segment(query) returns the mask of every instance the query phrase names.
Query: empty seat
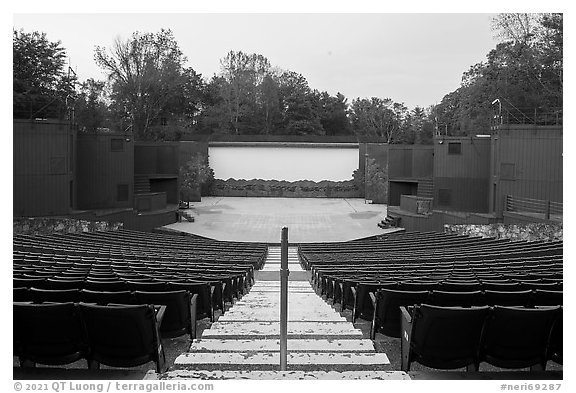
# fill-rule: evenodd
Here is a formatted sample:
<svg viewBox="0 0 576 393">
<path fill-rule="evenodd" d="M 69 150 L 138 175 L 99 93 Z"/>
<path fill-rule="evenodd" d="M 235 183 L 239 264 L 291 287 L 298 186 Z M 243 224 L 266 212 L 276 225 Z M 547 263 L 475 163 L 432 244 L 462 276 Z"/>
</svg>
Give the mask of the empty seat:
<svg viewBox="0 0 576 393">
<path fill-rule="evenodd" d="M 381 332 L 385 335 L 391 337 L 400 337 L 401 323 L 401 319 L 400 306 L 408 307 L 426 302 L 429 295 L 429 291 L 403 291 L 388 289 L 382 289 L 374 293 L 369 293 L 374 304 L 374 311 L 370 334 L 371 339 L 374 339 L 377 332 Z"/>
<path fill-rule="evenodd" d="M 413 308 L 410 314 L 405 307 L 401 307 L 402 319 L 401 352 L 401 370 L 410 371 L 410 364 L 415 361 L 428 367 L 440 369 L 454 369 L 464 367 L 474 370 L 478 370 L 480 361 L 478 350 L 485 318 L 490 310 L 488 306 L 467 308 L 457 307 L 442 307 L 424 304 Z"/>
<path fill-rule="evenodd" d="M 481 360 L 498 367 L 515 369 L 530 367 L 534 369 L 544 370 L 546 366 L 548 344 L 552 326 L 559 314 L 560 307 L 532 308 L 508 307 L 495 306 L 486 320 L 480 353 Z"/>
<path fill-rule="evenodd" d="M 14 302 L 13 307 L 13 325 L 14 355 L 18 356 L 22 367 L 33 366 L 37 363 L 51 365 L 62 365 L 74 362 L 85 357 L 88 352 L 88 345 L 80 314 L 72 303 L 36 304 Z"/>
<path fill-rule="evenodd" d="M 188 333 L 192 339 L 196 338 L 196 305 L 198 294 L 192 295 L 187 291 L 183 290 L 177 290 L 179 291 L 151 292 L 135 291 L 134 293 L 137 303 L 143 304 L 162 305 L 166 305 L 166 311 L 160 329 L 163 336 L 174 337 Z"/>
<path fill-rule="evenodd" d="M 167 287 L 169 291 L 181 290 L 185 290 L 191 293 L 192 295 L 197 294 L 198 296 L 197 301 L 196 318 L 199 319 L 209 317 L 212 322 L 215 317 L 214 312 L 215 306 L 213 296 L 213 292 L 216 289 L 207 282 L 179 281 L 172 281 L 167 283 Z"/>
<path fill-rule="evenodd" d="M 153 306 L 145 305 L 126 305 L 104 306 L 80 303 L 80 309 L 85 323 L 90 351 L 88 356 L 89 368 L 98 369 L 103 364 L 114 367 L 129 367 L 138 366 L 153 361 L 156 365 L 156 370 L 159 374 L 164 371 L 165 356 L 159 333 L 156 311 Z M 158 315 L 159 319 L 163 310 Z"/>
<path fill-rule="evenodd" d="M 381 289 L 398 289 L 398 284 L 394 281 L 382 281 L 378 282 L 359 282 L 356 287 L 351 287 L 351 290 L 354 301 L 352 319 L 353 323 L 359 317 L 369 321 L 373 318 L 374 310 L 374 303 L 369 294 L 372 292 L 376 292 Z"/>
</svg>

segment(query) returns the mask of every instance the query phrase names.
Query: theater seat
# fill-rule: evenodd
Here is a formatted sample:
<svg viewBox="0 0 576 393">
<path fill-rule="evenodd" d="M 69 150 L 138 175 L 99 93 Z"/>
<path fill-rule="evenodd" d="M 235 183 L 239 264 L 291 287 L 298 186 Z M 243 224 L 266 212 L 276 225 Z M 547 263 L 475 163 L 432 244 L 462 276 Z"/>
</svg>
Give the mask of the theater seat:
<svg viewBox="0 0 576 393">
<path fill-rule="evenodd" d="M 544 370 L 546 366 L 548 342 L 553 324 L 559 315 L 560 307 L 527 308 L 495 306 L 487 318 L 480 352 L 481 360 L 498 367 L 515 369 L 530 367 L 535 370 Z"/>
<path fill-rule="evenodd" d="M 376 332 L 381 332 L 385 335 L 391 337 L 400 337 L 401 331 L 401 319 L 400 306 L 406 307 L 427 302 L 429 291 L 403 291 L 388 289 L 382 289 L 374 293 L 370 292 L 370 296 L 374 304 L 374 311 L 370 334 L 370 338 L 374 340 Z"/>
<path fill-rule="evenodd" d="M 14 355 L 19 357 L 20 365 L 24 367 L 35 367 L 37 363 L 48 365 L 62 365 L 71 363 L 86 357 L 88 350 L 88 345 L 80 314 L 73 303 L 36 304 L 13 302 L 13 325 Z"/>
<path fill-rule="evenodd" d="M 161 318 L 164 310 L 160 309 L 157 317 L 155 307 L 147 305 L 124 305 L 104 306 L 80 303 L 80 308 L 86 327 L 90 351 L 88 358 L 89 369 L 98 369 L 103 364 L 114 367 L 129 367 L 138 366 L 153 361 L 156 365 L 156 370 L 159 374 L 164 371 L 165 356 L 163 346 L 161 342 L 157 320 Z"/>
<path fill-rule="evenodd" d="M 457 307 L 443 307 L 424 304 L 409 308 L 401 307 L 402 321 L 401 354 L 401 370 L 410 372 L 410 364 L 414 361 L 431 368 L 442 369 L 453 369 L 466 367 L 470 370 L 478 371 L 480 360 L 478 350 L 481 338 L 484 321 L 490 310 L 488 306 L 467 308 Z"/>
</svg>

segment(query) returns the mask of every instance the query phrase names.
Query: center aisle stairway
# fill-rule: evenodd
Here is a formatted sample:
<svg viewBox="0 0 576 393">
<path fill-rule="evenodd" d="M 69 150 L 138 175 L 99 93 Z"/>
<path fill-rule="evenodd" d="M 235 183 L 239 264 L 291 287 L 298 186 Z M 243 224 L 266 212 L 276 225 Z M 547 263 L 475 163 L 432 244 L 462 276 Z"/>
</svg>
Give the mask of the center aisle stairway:
<svg viewBox="0 0 576 393">
<path fill-rule="evenodd" d="M 280 355 L 279 333 L 280 299 L 280 247 L 270 247 L 264 268 L 256 274 L 256 282 L 248 294 L 238 301 L 208 329 L 204 331 L 200 339 L 194 340 L 188 352 L 179 356 L 171 370 L 161 375 L 161 379 L 182 379 L 186 378 L 203 379 L 409 379 L 408 374 L 397 371 L 389 371 L 389 361 L 386 354 L 376 352 L 372 341 L 363 337 L 362 331 L 357 329 L 314 292 L 307 279 L 308 275 L 300 266 L 296 248 L 289 248 L 289 267 L 290 273 L 288 305 L 288 371 L 279 371 Z"/>
</svg>

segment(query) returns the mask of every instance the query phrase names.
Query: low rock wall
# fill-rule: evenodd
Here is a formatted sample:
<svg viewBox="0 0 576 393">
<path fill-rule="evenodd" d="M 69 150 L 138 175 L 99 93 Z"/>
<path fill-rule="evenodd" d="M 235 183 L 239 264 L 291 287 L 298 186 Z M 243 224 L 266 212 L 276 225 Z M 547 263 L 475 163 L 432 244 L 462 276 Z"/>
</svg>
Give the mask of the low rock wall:
<svg viewBox="0 0 576 393">
<path fill-rule="evenodd" d="M 465 235 L 476 237 L 504 239 L 509 239 L 515 241 L 543 241 L 563 240 L 563 228 L 562 224 L 533 223 L 527 224 L 509 224 L 495 223 L 497 224 L 477 225 L 452 225 L 448 224 L 444 225 L 445 233 Z"/>
<path fill-rule="evenodd" d="M 26 234 L 31 235 L 61 233 L 77 233 L 103 231 L 114 231 L 123 228 L 123 223 L 112 223 L 104 221 L 92 221 L 64 218 L 13 218 L 13 234 Z"/>
<path fill-rule="evenodd" d="M 304 180 L 292 182 L 284 181 L 254 179 L 252 180 L 242 180 L 230 179 L 226 180 L 216 179 L 211 186 L 211 195 L 215 196 L 234 197 L 283 197 L 306 198 L 357 198 L 361 197 L 361 192 L 353 180 L 336 182 L 334 181 L 323 181 L 317 182 Z"/>
</svg>

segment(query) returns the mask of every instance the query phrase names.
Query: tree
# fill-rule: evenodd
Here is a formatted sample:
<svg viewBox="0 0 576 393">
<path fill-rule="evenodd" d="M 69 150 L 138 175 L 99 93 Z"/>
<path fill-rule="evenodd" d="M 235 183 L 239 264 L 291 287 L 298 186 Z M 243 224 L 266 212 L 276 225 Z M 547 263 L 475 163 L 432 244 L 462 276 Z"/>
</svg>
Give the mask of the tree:
<svg viewBox="0 0 576 393">
<path fill-rule="evenodd" d="M 375 96 L 370 99 L 357 99 L 353 101 L 350 112 L 350 116 L 353 130 L 356 135 L 371 136 L 376 136 L 384 138 L 389 143 L 393 143 L 399 140 L 402 127 L 402 121 L 406 114 L 407 109 L 403 104 L 395 103 L 390 98 L 382 99 Z"/>
<path fill-rule="evenodd" d="M 488 53 L 486 61 L 474 65 L 463 74 L 461 86 L 455 91 L 447 94 L 435 109 L 435 113 L 440 123 L 445 124 L 449 135 L 466 135 L 489 129 L 496 109 L 490 104 L 498 97 L 507 122 L 524 123 L 538 123 L 550 121 L 562 113 L 563 98 L 563 84 L 562 80 L 563 68 L 562 52 L 563 42 L 562 14 L 501 14 L 493 21 L 493 28 L 502 41 Z"/>
<path fill-rule="evenodd" d="M 181 166 L 179 171 L 180 187 L 180 197 L 181 201 L 198 201 L 202 190 L 206 193 L 214 178 L 214 172 L 208 165 L 208 161 L 206 157 L 200 153 L 196 153 L 192 155 L 191 159 Z"/>
<path fill-rule="evenodd" d="M 171 31 L 162 29 L 157 34 L 134 32 L 130 40 L 122 41 L 118 38 L 110 50 L 97 46 L 95 53 L 95 59 L 98 65 L 108 73 L 108 80 L 111 85 L 111 98 L 116 111 L 121 114 L 126 129 L 132 128 L 135 138 L 141 140 L 158 139 L 150 129 L 161 122 L 161 114 L 167 114 L 177 117 L 185 118 L 195 112 L 199 77 L 192 69 L 184 66 L 187 60 L 181 51 Z"/>
<path fill-rule="evenodd" d="M 110 112 L 106 103 L 105 82 L 89 79 L 80 84 L 80 88 L 74 109 L 75 121 L 78 127 L 81 132 L 94 132 L 99 128 L 110 128 Z"/>
<path fill-rule="evenodd" d="M 320 94 L 316 91 L 311 90 L 305 77 L 293 71 L 284 71 L 280 77 L 280 85 L 279 89 L 281 98 L 280 107 L 282 118 L 283 133 L 290 135 L 324 135 L 325 132 L 320 121 Z"/>
<path fill-rule="evenodd" d="M 72 102 L 75 96 L 75 88 L 76 76 L 66 65 L 66 52 L 60 41 L 52 42 L 48 40 L 45 33 L 35 31 L 31 33 L 13 30 L 13 107 L 15 116 L 38 116 L 44 114 L 46 110 L 56 107 L 62 107 L 55 110 L 59 110 Z"/>
<path fill-rule="evenodd" d="M 348 135 L 352 134 L 350 123 L 347 115 L 348 107 L 347 100 L 345 96 L 339 93 L 334 97 L 329 95 L 327 92 L 323 92 L 320 96 L 321 111 L 320 116 L 320 121 L 324 130 L 325 130 L 326 135 Z"/>
<path fill-rule="evenodd" d="M 258 111 L 261 99 L 260 88 L 267 75 L 270 68 L 270 63 L 264 56 L 257 54 L 248 54 L 241 51 L 230 51 L 225 58 L 221 59 L 221 76 L 225 82 L 221 86 L 221 92 L 224 104 L 228 113 L 229 121 L 235 134 L 248 133 L 254 133 L 260 126 L 255 115 Z"/>
</svg>

